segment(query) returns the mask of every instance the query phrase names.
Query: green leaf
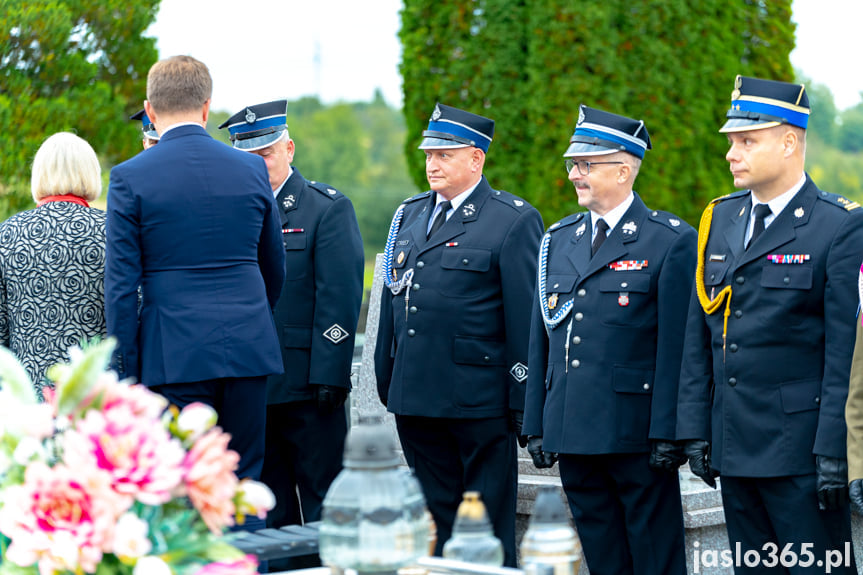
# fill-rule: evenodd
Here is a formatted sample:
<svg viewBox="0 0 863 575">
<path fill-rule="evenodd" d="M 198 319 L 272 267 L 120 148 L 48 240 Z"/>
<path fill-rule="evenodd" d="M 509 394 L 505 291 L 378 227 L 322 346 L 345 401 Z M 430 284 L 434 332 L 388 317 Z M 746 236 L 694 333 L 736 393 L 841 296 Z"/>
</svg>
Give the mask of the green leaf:
<svg viewBox="0 0 863 575">
<path fill-rule="evenodd" d="M 74 361 L 67 369 L 63 369 L 61 378 L 56 383 L 58 414 L 63 415 L 73 413 L 90 391 L 101 373 L 107 368 L 116 342 L 112 337 L 94 344 L 86 347 L 82 355 Z M 58 373 L 58 370 L 49 370 L 49 374 Z"/>
<path fill-rule="evenodd" d="M 23 404 L 29 405 L 37 403 L 37 399 L 34 387 L 26 371 L 17 358 L 11 351 L 4 347 L 0 346 L 0 382 L 2 382 L 3 388 L 8 390 L 16 400 Z"/>
</svg>

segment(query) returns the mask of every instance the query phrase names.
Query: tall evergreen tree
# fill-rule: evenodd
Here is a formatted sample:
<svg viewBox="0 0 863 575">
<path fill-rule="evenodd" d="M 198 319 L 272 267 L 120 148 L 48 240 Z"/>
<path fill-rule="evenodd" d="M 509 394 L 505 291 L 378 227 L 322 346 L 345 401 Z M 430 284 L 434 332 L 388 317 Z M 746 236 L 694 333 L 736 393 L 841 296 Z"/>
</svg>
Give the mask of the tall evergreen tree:
<svg viewBox="0 0 863 575">
<path fill-rule="evenodd" d="M 791 81 L 794 77 L 788 56 L 795 42 L 790 0 L 698 0 L 578 0 L 405 0 L 401 27 L 404 110 L 407 120 L 409 165 L 417 183 L 423 183 L 422 156 L 416 152 L 414 139 L 424 128 L 435 100 L 493 117 L 498 127 L 485 171 L 494 185 L 524 196 L 541 210 L 547 224 L 579 208 L 563 167 L 562 156 L 577 119 L 579 103 L 644 120 L 654 141 L 636 185 L 651 206 L 676 212 L 694 224 L 709 199 L 733 189 L 724 158 L 727 142 L 718 131 L 729 103 L 736 74 Z"/>
</svg>

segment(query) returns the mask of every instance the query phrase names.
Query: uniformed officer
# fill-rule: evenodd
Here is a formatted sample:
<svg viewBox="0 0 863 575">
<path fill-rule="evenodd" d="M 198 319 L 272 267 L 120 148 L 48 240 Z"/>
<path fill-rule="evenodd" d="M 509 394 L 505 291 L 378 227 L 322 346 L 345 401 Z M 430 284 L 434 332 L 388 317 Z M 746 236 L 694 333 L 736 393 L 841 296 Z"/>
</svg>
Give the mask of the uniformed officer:
<svg viewBox="0 0 863 575">
<path fill-rule="evenodd" d="M 678 412 L 678 438 L 685 441 L 691 469 L 709 484 L 721 473 L 723 503 L 731 547 L 749 550 L 791 549 L 802 560 L 781 573 L 824 572 L 824 567 L 802 559 L 804 554 L 821 559 L 830 550 L 844 554 L 851 538 L 847 486 L 845 405 L 855 330 L 856 276 L 863 254 L 863 210 L 845 198 L 819 190 L 803 169 L 809 104 L 804 85 L 737 76 L 724 132 L 730 144 L 726 157 L 738 192 L 713 200 L 705 210 L 699 232 L 698 270 L 687 323 Z M 833 573 L 856 573 L 853 558 L 846 556 Z M 749 566 L 736 567 L 736 573 L 762 573 L 766 565 Z"/>
<path fill-rule="evenodd" d="M 144 109 L 141 110 L 131 116 L 130 115 L 130 120 L 140 120 L 142 123 L 142 145 L 145 150 L 158 143 L 160 136 L 156 130 L 155 125 L 151 122 Z"/>
<path fill-rule="evenodd" d="M 520 435 L 527 365 L 529 306 L 535 281 L 536 252 L 543 227 L 540 213 L 526 201 L 506 192 L 492 189 L 482 172 L 494 129 L 494 120 L 438 103 L 434 109 L 419 148 L 426 152 L 426 175 L 432 190 L 409 198 L 400 205 L 392 221 L 384 256 L 384 287 L 375 359 L 380 398 L 394 414 L 403 450 L 420 483 L 437 528 L 437 555 L 449 538 L 457 509 L 465 490 L 481 491 L 497 536 L 504 543 L 505 565 L 515 566 L 515 517 L 517 486 L 516 435 Z"/>
<path fill-rule="evenodd" d="M 350 372 L 362 296 L 364 257 L 361 237 L 351 200 L 329 185 L 307 180 L 292 164 L 296 147 L 286 124 L 287 100 L 278 100 L 243 108 L 218 127 L 228 129 L 234 148 L 256 154 L 264 158 L 281 220 L 287 275 L 274 315 L 281 345 L 285 374 L 268 377 L 267 395 L 266 449 L 262 479 L 276 494 L 276 507 L 268 514 L 267 523 L 272 527 L 320 520 L 322 502 L 331 482 L 341 469 L 347 425 L 344 403 L 351 388 Z"/>
<path fill-rule="evenodd" d="M 644 122 L 583 106 L 566 154 L 566 168 L 581 206 L 590 210 L 574 214 L 551 226 L 541 241 L 537 288 L 532 319 L 524 431 L 529 437 L 528 449 L 537 467 L 550 467 L 559 458 L 560 475 L 592 575 L 655 574 L 686 574 L 683 523 L 677 467 L 686 460 L 674 439 L 677 392 L 687 305 L 695 266 L 696 230 L 671 213 L 650 210 L 632 189 L 645 153 L 652 146 Z"/>
</svg>

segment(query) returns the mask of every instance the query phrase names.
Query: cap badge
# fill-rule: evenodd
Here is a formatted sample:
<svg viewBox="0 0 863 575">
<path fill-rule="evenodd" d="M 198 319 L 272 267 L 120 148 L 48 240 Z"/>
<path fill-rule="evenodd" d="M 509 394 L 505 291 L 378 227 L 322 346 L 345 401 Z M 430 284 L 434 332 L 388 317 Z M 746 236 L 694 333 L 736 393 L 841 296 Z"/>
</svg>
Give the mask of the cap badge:
<svg viewBox="0 0 863 575">
<path fill-rule="evenodd" d="M 579 107 L 579 116 L 577 121 L 577 125 L 581 125 L 584 122 L 585 118 L 583 107 Z"/>
<path fill-rule="evenodd" d="M 680 220 L 679 220 L 675 218 L 671 218 L 670 217 L 669 222 L 673 227 L 678 227 L 680 224 Z"/>
<path fill-rule="evenodd" d="M 524 202 L 521 200 L 515 199 L 517 200 L 513 200 L 515 206 L 520 207 L 524 205 Z"/>
<path fill-rule="evenodd" d="M 475 214 L 475 207 L 471 202 L 470 204 L 466 204 L 463 208 L 463 214 L 465 217 L 469 217 Z"/>
<path fill-rule="evenodd" d="M 246 111 L 245 115 L 245 119 L 246 123 L 251 124 L 255 122 L 256 120 L 256 114 L 249 108 L 247 108 Z"/>
<path fill-rule="evenodd" d="M 802 207 L 798 207 L 794 212 L 795 217 L 800 218 L 802 218 L 804 215 L 804 210 Z"/>
<path fill-rule="evenodd" d="M 623 224 L 622 228 L 622 232 L 625 234 L 630 235 L 634 234 L 637 230 L 637 224 L 633 221 L 630 220 Z"/>
<path fill-rule="evenodd" d="M 440 109 L 438 105 L 436 105 L 431 117 L 431 120 L 436 121 L 440 118 L 442 114 Z"/>
<path fill-rule="evenodd" d="M 580 237 L 585 233 L 586 227 L 586 223 L 582 222 L 582 224 L 576 229 L 575 233 L 576 237 Z"/>
<path fill-rule="evenodd" d="M 735 88 L 732 93 L 731 97 L 732 101 L 739 99 L 741 94 L 740 89 L 742 86 L 742 77 L 738 74 L 735 81 Z"/>
</svg>

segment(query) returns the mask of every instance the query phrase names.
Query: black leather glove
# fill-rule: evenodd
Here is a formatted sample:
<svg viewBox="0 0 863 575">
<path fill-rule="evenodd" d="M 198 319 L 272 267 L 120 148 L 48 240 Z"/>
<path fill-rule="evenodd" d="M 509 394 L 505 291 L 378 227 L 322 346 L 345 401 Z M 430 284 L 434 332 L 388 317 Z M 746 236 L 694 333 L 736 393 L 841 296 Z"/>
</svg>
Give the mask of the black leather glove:
<svg viewBox="0 0 863 575">
<path fill-rule="evenodd" d="M 528 443 L 528 437 L 522 434 L 523 420 L 523 411 L 515 410 L 509 410 L 509 428 L 516 434 L 518 443 L 522 448 L 526 447 Z"/>
<path fill-rule="evenodd" d="M 651 440 L 651 451 L 649 459 L 649 464 L 650 468 L 658 471 L 676 472 L 681 465 L 687 461 L 687 457 L 684 453 L 682 445 L 676 442 L 664 440 Z"/>
<path fill-rule="evenodd" d="M 557 454 L 546 452 L 542 450 L 542 436 L 532 436 L 528 438 L 527 449 L 531 456 L 535 467 L 540 469 L 545 468 L 549 468 L 553 466 L 557 459 Z"/>
<path fill-rule="evenodd" d="M 847 459 L 816 455 L 816 482 L 819 510 L 834 511 L 848 504 L 849 496 Z"/>
<path fill-rule="evenodd" d="M 325 385 L 315 385 L 316 391 L 315 396 L 318 410 L 324 412 L 330 412 L 340 407 L 345 403 L 348 393 L 348 389 L 344 387 Z"/>
<path fill-rule="evenodd" d="M 863 515 L 863 479 L 854 479 L 849 486 L 849 495 L 851 506 L 858 515 Z"/>
<path fill-rule="evenodd" d="M 685 455 L 688 459 L 690 468 L 692 472 L 703 480 L 706 484 L 715 489 L 716 485 L 715 478 L 719 475 L 710 468 L 710 443 L 704 440 L 689 440 L 684 443 L 683 449 Z"/>
</svg>

